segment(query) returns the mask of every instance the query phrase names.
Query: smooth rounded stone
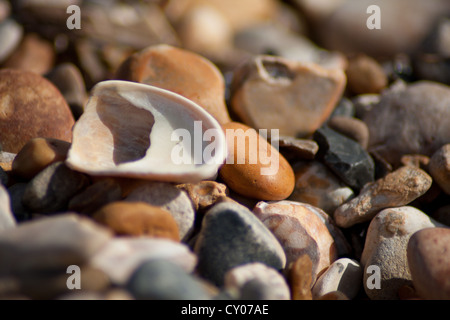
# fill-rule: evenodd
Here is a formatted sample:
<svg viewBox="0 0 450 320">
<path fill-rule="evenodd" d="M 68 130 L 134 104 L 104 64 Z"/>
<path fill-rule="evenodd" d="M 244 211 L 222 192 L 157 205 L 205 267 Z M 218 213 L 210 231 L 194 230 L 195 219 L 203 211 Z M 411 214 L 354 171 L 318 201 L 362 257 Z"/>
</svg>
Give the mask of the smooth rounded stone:
<svg viewBox="0 0 450 320">
<path fill-rule="evenodd" d="M 341 205 L 351 199 L 355 196 L 353 190 L 343 183 L 341 179 L 340 179 L 323 164 L 316 161 L 308 162 L 304 161 L 295 163 L 293 167 L 296 179 L 294 191 L 287 200 L 296 201 L 310 204 L 321 209 L 330 215 Z"/>
<path fill-rule="evenodd" d="M 17 69 L 29 71 L 41 75 L 43 75 L 52 68 L 56 59 L 54 49 L 52 43 L 43 38 L 37 34 L 33 33 L 27 33 L 24 37 L 19 45 L 11 56 L 3 63 L 3 67 L 13 69 Z"/>
<path fill-rule="evenodd" d="M 86 86 L 82 75 L 79 69 L 73 63 L 64 63 L 57 66 L 45 75 L 60 91 L 70 107 L 75 119 L 78 119 L 84 111 L 84 106 L 88 99 L 86 90 Z"/>
<path fill-rule="evenodd" d="M 371 156 L 359 143 L 328 127 L 324 126 L 314 133 L 314 139 L 319 145 L 319 151 L 317 159 L 322 161 L 326 166 L 349 186 L 357 191 L 361 190 L 366 184 L 374 181 L 375 177 L 375 163 Z"/>
<path fill-rule="evenodd" d="M 0 167 L 5 171 L 11 171 L 12 169 L 12 164 L 17 154 L 3 151 L 0 151 Z M 1 148 L 1 140 L 0 142 L 0 150 Z"/>
<path fill-rule="evenodd" d="M 261 263 L 252 263 L 235 267 L 226 272 L 224 279 L 224 288 L 229 291 L 242 292 L 248 283 L 255 280 L 259 282 L 261 291 L 267 291 L 261 298 L 265 300 L 290 300 L 290 296 L 291 296 L 289 287 L 284 277 L 276 270 Z"/>
<path fill-rule="evenodd" d="M 446 121 L 450 116 L 450 109 L 448 105 L 450 98 L 450 89 L 447 85 L 426 81 L 421 81 L 408 85 L 404 90 L 387 90 L 381 96 L 380 102 L 364 115 L 363 119 L 369 129 L 369 152 L 376 151 L 396 168 L 399 164 L 401 157 L 406 154 L 420 154 L 431 157 L 437 150 L 450 141 L 450 131 Z"/>
<path fill-rule="evenodd" d="M 112 235 L 110 231 L 89 219 L 71 213 L 67 213 L 55 216 L 47 217 L 21 223 L 16 228 L 0 233 L 0 274 L 19 274 L 42 270 L 66 270 L 68 266 L 73 265 L 81 266 L 86 262 L 111 239 Z"/>
<path fill-rule="evenodd" d="M 254 208 L 253 212 L 275 236 L 278 240 L 286 253 L 286 265 L 288 269 L 301 255 L 306 254 L 309 256 L 312 262 L 312 272 L 313 280 L 332 263 L 337 259 L 337 250 L 335 242 L 326 225 L 309 207 L 297 202 L 289 201 L 280 201 L 271 203 L 259 202 Z"/>
<path fill-rule="evenodd" d="M 199 275 L 219 286 L 223 284 L 225 275 L 227 271 L 234 267 L 248 263 L 259 262 L 278 270 L 285 268 L 286 264 L 286 256 L 283 249 L 277 239 L 255 215 L 245 207 L 237 203 L 229 202 L 224 202 L 216 205 L 207 212 L 203 220 L 201 229 L 194 247 L 194 251 L 198 257 L 198 261 L 197 270 Z"/>
<path fill-rule="evenodd" d="M 72 127 L 74 124 L 74 119 L 68 106 L 63 97 L 56 87 L 50 82 L 44 78 L 38 75 L 27 71 L 7 69 L 1 69 L 0 74 L 0 141 L 3 151 L 14 153 L 18 153 L 22 148 L 30 139 L 38 137 L 44 137 L 57 139 L 70 142 L 72 138 Z M 27 127 L 27 131 L 22 129 Z"/>
<path fill-rule="evenodd" d="M 258 55 L 235 70 L 231 86 L 231 108 L 244 123 L 256 129 L 279 129 L 279 135 L 292 136 L 302 138 L 308 137 L 328 119 L 343 93 L 346 82 L 345 73 L 340 69 L 326 69 L 314 63 L 304 63 L 279 57 Z"/>
<path fill-rule="evenodd" d="M 344 69 L 347 64 L 345 57 L 337 52 L 331 52 L 319 47 L 309 39 L 284 27 L 271 23 L 264 23 L 247 27 L 237 32 L 234 36 L 234 45 L 239 49 L 248 52 L 253 55 L 273 55 L 288 59 L 306 63 L 315 63 L 327 69 L 339 68 Z"/>
<path fill-rule="evenodd" d="M 175 185 L 169 183 L 159 182 L 145 182 L 130 192 L 124 200 L 132 202 L 144 202 L 156 207 L 160 207 L 170 212 L 177 223 L 179 231 L 179 238 L 183 241 L 187 241 L 192 235 L 194 230 L 195 212 L 191 201 L 186 192 L 177 188 Z"/>
<path fill-rule="evenodd" d="M 362 0 L 360 1 L 345 1 L 337 6 L 326 16 L 319 20 L 317 25 L 320 42 L 331 50 L 337 50 L 344 53 L 363 52 L 371 56 L 392 56 L 398 53 L 411 53 L 419 47 L 436 20 L 450 10 L 449 2 L 442 0 L 433 0 L 429 1 L 415 0 L 399 0 L 395 1 L 385 0 L 380 0 L 375 3 L 371 0 Z M 372 16 L 366 12 L 370 6 L 375 4 L 380 7 L 381 15 L 381 29 L 372 30 L 367 27 L 367 20 Z"/>
<path fill-rule="evenodd" d="M 48 166 L 56 162 L 60 162 L 65 160 L 70 146 L 70 142 L 49 138 L 33 138 L 27 142 L 21 150 L 17 154 L 12 164 L 12 173 L 17 176 L 25 179 L 30 180 Z"/>
<path fill-rule="evenodd" d="M 410 237 L 420 229 L 438 227 L 442 226 L 423 212 L 413 207 L 408 207 L 391 208 L 383 210 L 376 215 L 371 222 L 367 231 L 366 239 L 361 259 L 361 264 L 364 268 L 364 278 L 363 282 L 365 291 L 368 297 L 373 300 L 394 300 L 398 299 L 398 292 L 401 286 L 406 285 L 411 285 L 411 274 L 408 267 L 407 252 L 407 247 Z M 373 284 L 373 277 L 374 271 L 369 269 L 372 266 L 378 267 L 380 271 L 379 278 L 380 289 L 374 288 L 369 288 L 368 283 Z"/>
<path fill-rule="evenodd" d="M 357 296 L 362 286 L 363 271 L 361 266 L 357 260 L 346 258 L 342 258 L 332 263 L 328 269 L 318 278 L 312 289 L 313 300 L 320 299 L 328 294 L 335 292 L 343 293 L 348 299 L 352 300 Z"/>
<path fill-rule="evenodd" d="M 16 225 L 16 221 L 12 211 L 11 210 L 11 202 L 9 194 L 7 189 L 1 184 L 0 185 L 0 233 L 4 232 L 6 230 L 14 228 Z"/>
<path fill-rule="evenodd" d="M 363 149 L 367 149 L 369 140 L 369 131 L 367 125 L 361 120 L 356 118 L 348 117 L 335 116 L 328 121 L 328 126 L 332 129 L 359 143 Z"/>
<path fill-rule="evenodd" d="M 450 144 L 446 144 L 433 154 L 430 159 L 429 166 L 429 171 L 434 180 L 442 189 L 446 194 L 450 195 Z"/>
<path fill-rule="evenodd" d="M 14 20 L 10 18 L 8 18 L 0 22 L 0 41 L 2 44 L 0 51 L 0 62 L 2 62 L 8 58 L 14 51 L 19 45 L 22 39 L 24 31 L 22 26 Z"/>
<path fill-rule="evenodd" d="M 238 122 L 231 122 L 222 126 L 226 136 L 228 149 L 228 155 L 225 164 L 220 168 L 219 173 L 220 177 L 230 189 L 243 196 L 250 198 L 262 200 L 281 200 L 286 198 L 293 192 L 295 181 L 294 173 L 291 166 L 278 150 L 254 129 Z"/>
<path fill-rule="evenodd" d="M 185 184 L 177 185 L 177 189 L 178 188 L 186 192 L 189 197 L 193 203 L 195 212 L 203 212 L 207 210 L 223 198 L 228 196 L 228 189 L 226 185 L 215 181 L 204 181 L 194 184 Z"/>
<path fill-rule="evenodd" d="M 31 218 L 31 213 L 24 206 L 22 202 L 23 194 L 24 194 L 28 184 L 26 183 L 16 183 L 9 187 L 8 188 L 8 192 L 10 197 L 11 205 L 11 210 L 17 222 L 20 222 L 28 220 Z"/>
<path fill-rule="evenodd" d="M 91 215 L 102 207 L 112 202 L 118 201 L 122 199 L 122 190 L 120 184 L 113 179 L 109 178 L 105 178 L 98 181 L 87 187 L 86 189 L 75 196 L 70 200 L 68 206 L 68 210 L 72 212 L 77 212 L 82 214 Z"/>
<path fill-rule="evenodd" d="M 360 54 L 350 58 L 346 71 L 348 87 L 355 95 L 365 94 L 377 94 L 379 93 L 388 86 L 388 78 L 382 66 L 373 58 L 364 54 Z"/>
<path fill-rule="evenodd" d="M 174 92 L 193 101 L 202 107 L 210 114 L 221 124 L 229 122 L 230 118 L 225 103 L 225 82 L 223 76 L 219 70 L 212 62 L 201 56 L 188 50 L 181 49 L 167 45 L 158 45 L 149 47 L 130 56 L 119 68 L 116 74 L 116 79 L 130 81 L 138 82 L 154 86 Z M 164 77 L 160 76 L 164 73 Z"/>
<path fill-rule="evenodd" d="M 142 202 L 124 202 L 119 201 L 108 204 L 103 207 L 93 214 L 92 218 L 97 222 L 111 229 L 117 236 L 145 236 L 159 238 L 167 238 L 175 241 L 179 241 L 179 233 L 177 223 L 169 212 L 159 207 L 152 206 Z"/>
<path fill-rule="evenodd" d="M 23 204 L 26 208 L 35 213 L 55 213 L 65 209 L 72 198 L 90 184 L 90 180 L 85 174 L 74 171 L 70 169 L 62 162 L 56 162 L 46 168 L 37 175 L 29 182 L 22 199 Z"/>
<path fill-rule="evenodd" d="M 450 230 L 449 228 L 427 228 L 416 232 L 411 237 L 407 245 L 407 258 L 409 269 L 411 273 L 413 284 L 416 291 L 419 296 L 425 299 L 434 300 L 450 300 Z"/>
<path fill-rule="evenodd" d="M 89 265 L 99 269 L 106 273 L 113 283 L 122 286 L 127 282 L 132 274 L 144 261 L 159 260 L 169 261 L 178 266 L 188 273 L 192 273 L 197 263 L 197 257 L 186 245 L 169 239 L 157 238 L 115 237 L 104 245 L 89 261 Z"/>
<path fill-rule="evenodd" d="M 302 254 L 293 264 L 289 271 L 289 279 L 292 296 L 292 300 L 312 300 L 312 293 L 311 289 L 314 283 L 313 278 L 312 272 L 313 264 L 308 254 Z"/>
<path fill-rule="evenodd" d="M 84 112 L 75 125 L 73 131 L 73 141 L 65 163 L 72 169 L 97 177 L 114 177 L 178 183 L 187 183 L 216 178 L 219 169 L 225 160 L 227 148 L 225 136 L 219 123 L 201 107 L 192 101 L 176 93 L 153 86 L 129 81 L 102 81 L 93 88 Z M 211 143 L 205 143 L 208 138 L 215 141 Z"/>
<path fill-rule="evenodd" d="M 292 161 L 300 159 L 310 160 L 314 159 L 319 149 L 318 145 L 315 141 L 311 140 L 303 139 L 298 139 L 293 137 L 285 136 L 281 136 L 276 139 L 276 137 L 270 139 L 272 144 L 277 143 L 280 152 L 288 161 L 292 160 Z"/>
<path fill-rule="evenodd" d="M 201 281 L 193 275 L 187 273 L 177 265 L 167 261 L 161 260 L 152 260 L 143 262 L 133 274 L 126 285 L 127 290 L 138 300 L 210 300 L 212 298 Z"/>
<path fill-rule="evenodd" d="M 343 228 L 347 228 L 359 223 L 369 221 L 380 211 L 386 208 L 405 206 L 426 193 L 430 188 L 432 184 L 432 178 L 424 171 L 418 168 L 409 166 L 404 166 L 385 176 L 372 183 L 368 184 L 363 188 L 358 196 L 336 209 L 333 216 L 338 226 Z"/>
</svg>

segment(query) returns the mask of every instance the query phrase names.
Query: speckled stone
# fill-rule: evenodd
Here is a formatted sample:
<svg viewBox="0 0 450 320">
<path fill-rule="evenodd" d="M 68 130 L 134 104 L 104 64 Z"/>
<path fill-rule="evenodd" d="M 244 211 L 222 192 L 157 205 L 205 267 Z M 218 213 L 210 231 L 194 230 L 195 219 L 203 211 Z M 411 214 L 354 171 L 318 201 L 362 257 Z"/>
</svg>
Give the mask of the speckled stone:
<svg viewBox="0 0 450 320">
<path fill-rule="evenodd" d="M 349 299 L 354 299 L 358 294 L 362 286 L 363 270 L 358 261 L 347 258 L 342 258 L 335 261 L 317 280 L 312 289 L 313 299 L 317 300 L 332 292 L 339 292 L 345 295 Z"/>
<path fill-rule="evenodd" d="M 416 232 L 425 228 L 432 228 L 440 225 L 423 212 L 413 207 L 399 207 L 386 209 L 377 214 L 373 219 L 368 228 L 364 248 L 361 259 L 361 264 L 364 269 L 364 288 L 368 297 L 373 300 L 394 300 L 399 299 L 398 292 L 401 286 L 412 284 L 411 274 L 408 266 L 407 253 L 407 247 L 410 237 Z M 370 289 L 367 284 L 369 278 L 373 273 L 366 271 L 372 265 L 380 268 L 380 289 Z"/>
<path fill-rule="evenodd" d="M 241 265 L 254 262 L 258 262 L 263 263 L 277 270 L 283 269 L 286 264 L 286 256 L 279 242 L 260 220 L 249 210 L 245 207 L 236 203 L 230 202 L 224 202 L 216 205 L 207 212 L 203 220 L 202 227 L 197 240 L 195 244 L 194 251 L 197 255 L 199 260 L 197 268 L 200 275 L 218 285 L 222 285 L 224 280 L 225 273 L 232 268 Z"/>
<path fill-rule="evenodd" d="M 313 279 L 337 259 L 337 250 L 335 242 L 324 222 L 307 206 L 301 203 L 290 201 L 269 202 L 259 202 L 255 207 L 253 212 L 275 236 L 282 246 L 286 254 L 287 262 L 287 268 L 298 259 L 302 254 L 308 254 L 312 262 L 312 273 Z"/>
<path fill-rule="evenodd" d="M 188 273 L 192 272 L 197 263 L 197 258 L 194 254 L 185 244 L 173 241 L 169 239 L 157 238 L 116 237 L 109 241 L 89 260 L 89 264 L 105 272 L 114 284 L 121 286 L 125 284 L 129 279 L 131 275 L 137 267 L 146 261 L 155 260 L 162 260 L 169 261 L 177 265 Z"/>
<path fill-rule="evenodd" d="M 408 242 L 407 251 L 408 266 L 411 273 L 413 284 L 419 296 L 425 299 L 432 300 L 450 300 L 450 228 L 429 228 L 420 230 L 413 234 Z"/>
<path fill-rule="evenodd" d="M 366 185 L 357 197 L 342 205 L 334 212 L 334 219 L 339 227 L 347 228 L 358 223 L 369 221 L 380 211 L 384 208 L 405 206 L 425 193 L 431 187 L 432 181 L 431 177 L 424 171 L 418 168 L 410 166 L 406 166 L 398 169 L 373 183 Z"/>
<path fill-rule="evenodd" d="M 258 280 L 263 288 L 267 288 L 267 290 L 260 290 L 268 292 L 262 298 L 265 300 L 290 300 L 290 290 L 284 277 L 276 270 L 261 263 L 251 263 L 244 265 L 238 266 L 231 269 L 224 275 L 224 286 L 227 290 L 232 291 L 241 292 L 247 283 L 254 280 Z M 241 295 L 237 294 L 235 295 L 239 297 Z"/>
</svg>

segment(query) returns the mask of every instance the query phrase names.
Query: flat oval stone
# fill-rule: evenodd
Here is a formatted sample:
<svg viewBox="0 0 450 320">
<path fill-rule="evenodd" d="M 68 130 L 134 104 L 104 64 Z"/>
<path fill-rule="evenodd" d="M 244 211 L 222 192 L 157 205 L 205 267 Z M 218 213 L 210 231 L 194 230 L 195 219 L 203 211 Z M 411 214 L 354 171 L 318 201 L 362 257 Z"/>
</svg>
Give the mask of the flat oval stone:
<svg viewBox="0 0 450 320">
<path fill-rule="evenodd" d="M 179 241 L 179 234 L 178 227 L 176 222 L 169 212 L 161 208 L 153 206 L 140 202 L 119 202 L 121 201 L 108 204 L 93 214 L 92 218 L 99 223 L 109 228 L 114 231 L 116 235 L 129 236 L 145 236 L 171 239 L 175 241 Z"/>
<path fill-rule="evenodd" d="M 380 211 L 384 208 L 405 206 L 425 193 L 431 187 L 432 181 L 431 177 L 424 171 L 418 168 L 410 166 L 404 166 L 376 181 L 368 184 L 363 188 L 358 196 L 337 208 L 334 214 L 334 218 L 338 226 L 346 228 L 358 223 L 369 221 Z"/>
<path fill-rule="evenodd" d="M 24 179 L 31 179 L 44 169 L 53 163 L 63 161 L 66 159 L 70 144 L 69 142 L 56 139 L 46 138 L 35 138 L 28 141 L 23 148 L 19 151 L 12 164 L 12 173 Z"/>
<path fill-rule="evenodd" d="M 388 84 L 388 78 L 381 65 L 373 58 L 367 55 L 361 54 L 349 59 L 349 63 L 346 72 L 348 84 L 348 88 L 356 95 L 363 94 L 376 94 L 381 92 Z"/>
<path fill-rule="evenodd" d="M 410 239 L 407 246 L 407 256 L 409 269 L 411 274 L 414 287 L 419 295 L 424 299 L 437 300 L 450 300 L 450 228 L 429 228 L 420 230 L 413 234 Z"/>
<path fill-rule="evenodd" d="M 53 138 L 70 142 L 72 138 L 72 128 L 74 124 L 74 119 L 69 107 L 61 94 L 58 90 L 51 82 L 36 74 L 25 71 L 9 69 L 2 69 L 0 73 L 0 140 L 3 150 L 12 153 L 18 153 L 22 148 L 30 139 L 40 137 Z M 24 131 L 22 128 L 28 128 Z"/>
<path fill-rule="evenodd" d="M 164 238 L 124 237 L 115 237 L 109 241 L 97 252 L 89 259 L 89 264 L 105 272 L 114 284 L 121 286 L 127 282 L 132 274 L 140 265 L 146 261 L 155 260 L 165 260 L 177 265 L 188 273 L 192 273 L 197 263 L 197 257 L 185 244 Z"/>
<path fill-rule="evenodd" d="M 410 237 L 416 232 L 422 229 L 442 226 L 423 212 L 413 207 L 408 207 L 391 208 L 383 210 L 374 217 L 368 228 L 364 248 L 361 259 L 361 264 L 364 268 L 364 289 L 369 298 L 373 300 L 394 300 L 399 299 L 398 293 L 400 288 L 405 285 L 412 285 L 411 273 L 408 267 L 407 252 L 407 247 Z M 369 287 L 373 273 L 369 267 L 373 266 L 378 267 L 380 271 L 379 289 Z"/>
<path fill-rule="evenodd" d="M 291 201 L 267 202 L 259 202 L 255 207 L 253 212 L 275 236 L 282 246 L 286 254 L 287 262 L 287 267 L 290 268 L 290 264 L 295 262 L 302 254 L 308 254 L 312 262 L 313 279 L 337 259 L 337 251 L 335 242 L 324 222 L 313 212 L 303 205 L 303 204 Z"/>
<path fill-rule="evenodd" d="M 237 266 L 255 262 L 263 263 L 277 270 L 283 269 L 286 264 L 286 256 L 283 249 L 277 239 L 255 215 L 245 207 L 237 203 L 231 202 L 224 202 L 216 205 L 207 212 L 203 220 L 201 229 L 194 247 L 194 251 L 198 257 L 198 263 L 197 270 L 200 275 L 218 285 L 222 285 L 226 272 L 232 268 Z"/>
<path fill-rule="evenodd" d="M 262 200 L 282 200 L 288 197 L 292 193 L 295 184 L 294 173 L 291 166 L 279 152 L 252 128 L 237 122 L 231 122 L 221 126 L 226 134 L 228 149 L 228 156 L 226 162 L 219 171 L 220 176 L 230 189 L 246 197 Z"/>
</svg>

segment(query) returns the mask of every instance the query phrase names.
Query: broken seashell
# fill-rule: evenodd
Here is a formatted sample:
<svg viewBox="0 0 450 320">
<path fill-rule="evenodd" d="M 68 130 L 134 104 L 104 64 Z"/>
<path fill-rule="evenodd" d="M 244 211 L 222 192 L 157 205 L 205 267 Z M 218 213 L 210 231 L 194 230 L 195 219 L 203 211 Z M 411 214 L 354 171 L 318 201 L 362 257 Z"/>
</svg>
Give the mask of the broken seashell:
<svg viewBox="0 0 450 320">
<path fill-rule="evenodd" d="M 83 114 L 74 126 L 73 135 L 73 142 L 66 161 L 67 165 L 73 169 L 95 176 L 127 177 L 180 183 L 195 182 L 216 177 L 219 167 L 224 163 L 227 151 L 225 136 L 218 122 L 200 106 L 182 96 L 169 91 L 148 85 L 124 81 L 104 81 L 95 86 Z"/>
</svg>

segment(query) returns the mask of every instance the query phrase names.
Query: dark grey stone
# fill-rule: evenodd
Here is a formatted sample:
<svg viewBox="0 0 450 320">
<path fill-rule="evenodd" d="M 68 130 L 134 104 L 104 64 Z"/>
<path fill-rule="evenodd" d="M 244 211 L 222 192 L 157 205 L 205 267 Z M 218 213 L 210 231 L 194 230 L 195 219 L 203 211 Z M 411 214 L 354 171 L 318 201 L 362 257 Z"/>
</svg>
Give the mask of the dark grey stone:
<svg viewBox="0 0 450 320">
<path fill-rule="evenodd" d="M 150 260 L 140 265 L 131 276 L 127 284 L 128 291 L 138 300 L 208 300 L 212 298 L 206 290 L 200 280 L 189 274 L 180 267 L 168 261 L 159 259 L 157 260 Z"/>
<path fill-rule="evenodd" d="M 225 202 L 216 205 L 208 211 L 204 218 L 199 236 L 194 248 L 194 250 L 199 259 L 197 269 L 200 275 L 219 286 L 223 284 L 225 273 L 231 268 L 248 263 L 257 262 L 263 263 L 278 270 L 284 269 L 286 262 L 286 256 L 279 242 L 274 236 L 256 216 L 249 210 L 245 207 L 237 203 L 231 202 Z"/>
<path fill-rule="evenodd" d="M 18 222 L 26 221 L 31 219 L 31 213 L 26 209 L 22 203 L 22 199 L 28 184 L 26 183 L 16 183 L 8 188 L 9 193 L 11 202 L 11 210 Z"/>
<path fill-rule="evenodd" d="M 325 126 L 314 132 L 314 139 L 319 145 L 318 159 L 322 160 L 326 166 L 327 166 L 350 187 L 358 191 L 366 184 L 375 180 L 375 165 L 374 161 L 368 153 L 355 141 Z"/>
<path fill-rule="evenodd" d="M 84 174 L 74 171 L 69 168 L 62 162 L 58 162 L 51 165 L 42 171 L 29 182 L 22 198 L 22 202 L 26 208 L 35 213 L 54 213 L 66 209 L 69 201 L 74 196 L 89 185 L 89 178 Z"/>
</svg>

